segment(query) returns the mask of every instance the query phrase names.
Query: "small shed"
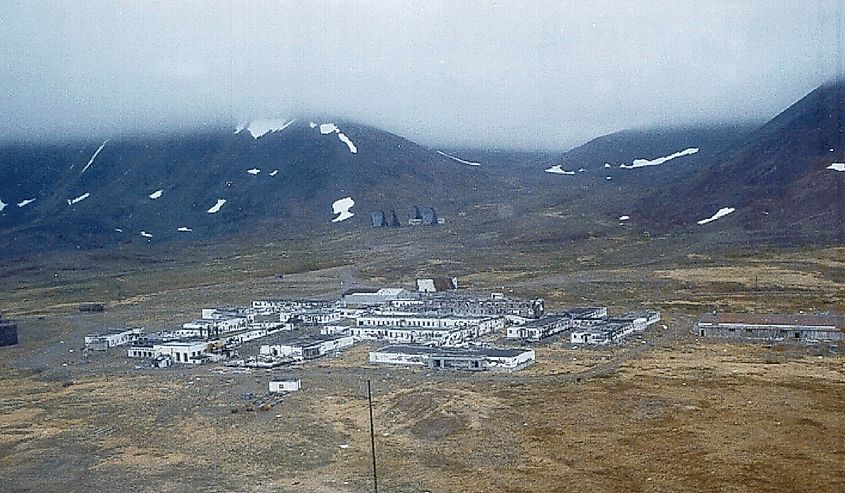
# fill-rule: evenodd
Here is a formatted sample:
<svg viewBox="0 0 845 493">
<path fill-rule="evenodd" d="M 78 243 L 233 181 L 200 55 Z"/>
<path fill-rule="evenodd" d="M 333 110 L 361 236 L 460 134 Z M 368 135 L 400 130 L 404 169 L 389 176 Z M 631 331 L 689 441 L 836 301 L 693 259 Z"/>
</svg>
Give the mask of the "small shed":
<svg viewBox="0 0 845 493">
<path fill-rule="evenodd" d="M 281 393 L 299 391 L 301 387 L 301 381 L 299 378 L 287 377 L 275 377 L 269 381 L 269 393 Z"/>
</svg>

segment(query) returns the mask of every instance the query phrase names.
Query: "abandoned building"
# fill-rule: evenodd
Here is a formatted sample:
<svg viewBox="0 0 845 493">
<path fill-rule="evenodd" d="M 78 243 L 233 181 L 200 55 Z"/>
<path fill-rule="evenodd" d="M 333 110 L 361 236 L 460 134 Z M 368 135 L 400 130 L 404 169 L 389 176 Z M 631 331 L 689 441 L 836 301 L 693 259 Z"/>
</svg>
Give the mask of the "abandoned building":
<svg viewBox="0 0 845 493">
<path fill-rule="evenodd" d="M 439 278 L 416 279 L 417 292 L 422 293 L 428 293 L 441 292 L 455 290 L 458 288 L 457 277 L 438 277 Z"/>
<path fill-rule="evenodd" d="M 330 308 L 312 308 L 296 312 L 295 315 L 302 323 L 309 325 L 317 325 L 328 324 L 339 321 L 341 317 L 339 312 Z"/>
<path fill-rule="evenodd" d="M 316 335 L 282 339 L 274 343 L 265 344 L 260 347 L 260 355 L 266 356 L 283 357 L 288 357 L 296 359 L 312 359 L 336 352 L 353 345 L 355 341 L 352 336 L 339 334 L 335 335 L 320 334 Z"/>
<path fill-rule="evenodd" d="M 572 329 L 570 333 L 570 343 L 575 344 L 602 345 L 606 345 L 618 342 L 634 331 L 634 326 L 633 322 L 620 322 L 602 321 L 596 324 Z"/>
<path fill-rule="evenodd" d="M 127 356 L 131 358 L 140 358 L 158 360 L 168 357 L 170 362 L 186 364 L 190 363 L 194 364 L 203 363 L 211 360 L 213 358 L 208 354 L 209 342 L 201 339 L 181 339 L 165 341 L 153 339 L 148 339 L 135 342 L 127 349 Z"/>
<path fill-rule="evenodd" d="M 13 321 L 0 316 L 0 347 L 5 346 L 9 346 L 18 344 L 18 337 L 17 324 Z"/>
<path fill-rule="evenodd" d="M 400 299 L 411 299 L 417 296 L 403 288 L 381 288 L 377 289 L 357 288 L 343 293 L 342 300 L 343 305 L 347 307 L 373 307 L 378 306 Z"/>
<path fill-rule="evenodd" d="M 138 340 L 143 332 L 142 328 L 114 328 L 98 334 L 90 334 L 85 336 L 84 343 L 85 348 L 92 350 L 102 351 Z"/>
<path fill-rule="evenodd" d="M 301 379 L 287 376 L 275 376 L 269 382 L 269 393 L 283 393 L 299 391 L 301 388 Z"/>
<path fill-rule="evenodd" d="M 390 305 L 391 309 L 401 312 L 429 312 L 446 313 L 458 315 L 493 316 L 517 317 L 527 319 L 535 319 L 541 317 L 544 312 L 544 301 L 540 299 L 525 300 L 517 299 L 510 299 L 498 293 L 494 293 L 488 298 L 478 299 L 471 296 L 454 293 L 436 293 L 422 298 L 412 298 L 408 297 L 391 301 Z"/>
<path fill-rule="evenodd" d="M 760 340 L 802 342 L 840 341 L 845 340 L 845 316 L 834 314 L 800 314 L 796 315 L 780 314 L 719 313 L 705 313 L 694 328 L 698 335 L 704 337 L 721 337 Z"/>
<path fill-rule="evenodd" d="M 355 323 L 349 330 L 350 335 L 361 339 L 378 340 L 407 344 L 426 343 L 437 345 L 455 345 L 463 342 L 470 341 L 504 328 L 505 320 L 499 317 L 467 316 L 424 314 L 368 314 L 355 319 Z"/>
<path fill-rule="evenodd" d="M 427 346 L 403 345 L 391 345 L 369 352 L 369 362 L 376 364 L 392 364 L 412 366 L 421 366 L 440 370 L 449 369 L 478 371 L 485 370 L 502 370 L 513 371 L 521 369 L 535 362 L 535 353 L 533 349 L 467 348 L 451 348 L 447 349 Z"/>
<path fill-rule="evenodd" d="M 560 313 L 562 314 L 548 315 L 535 320 L 531 320 L 522 325 L 512 325 L 508 327 L 506 336 L 507 338 L 522 339 L 535 342 L 539 340 L 568 330 L 574 326 L 573 317 L 568 313 Z"/>
<path fill-rule="evenodd" d="M 608 317 L 608 311 L 607 307 L 590 306 L 576 307 L 565 310 L 573 318 L 575 326 L 590 325 L 594 321 L 599 320 L 603 320 Z"/>
<path fill-rule="evenodd" d="M 269 311 L 275 313 L 293 313 L 299 310 L 321 308 L 327 308 L 332 306 L 334 302 L 323 300 L 257 300 L 252 302 L 252 310 Z"/>
<path fill-rule="evenodd" d="M 614 322 L 615 321 L 626 323 L 632 323 L 634 331 L 642 332 L 649 326 L 661 320 L 660 312 L 654 311 L 632 311 L 616 317 L 609 318 L 608 321 Z"/>
</svg>

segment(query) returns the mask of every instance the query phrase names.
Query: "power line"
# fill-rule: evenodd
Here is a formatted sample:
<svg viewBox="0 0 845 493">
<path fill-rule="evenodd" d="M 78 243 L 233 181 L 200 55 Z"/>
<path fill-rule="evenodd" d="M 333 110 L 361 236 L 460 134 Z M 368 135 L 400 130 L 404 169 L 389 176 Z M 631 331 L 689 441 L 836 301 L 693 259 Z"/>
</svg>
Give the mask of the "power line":
<svg viewBox="0 0 845 493">
<path fill-rule="evenodd" d="M 371 440 L 372 464 L 374 493 L 378 493 L 378 486 L 377 473 L 375 449 L 374 427 L 372 399 L 371 382 L 368 378 L 367 383 L 367 392 L 369 407 L 370 430 Z"/>
</svg>

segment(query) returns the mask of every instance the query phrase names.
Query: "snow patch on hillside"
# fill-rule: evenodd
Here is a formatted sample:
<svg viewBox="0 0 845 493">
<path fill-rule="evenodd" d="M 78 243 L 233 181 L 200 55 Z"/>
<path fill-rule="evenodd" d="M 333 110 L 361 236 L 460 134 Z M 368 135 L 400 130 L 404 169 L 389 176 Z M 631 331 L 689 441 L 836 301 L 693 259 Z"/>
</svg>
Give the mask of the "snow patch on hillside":
<svg viewBox="0 0 845 493">
<path fill-rule="evenodd" d="M 141 232 L 140 230 L 140 235 L 145 238 L 152 238 L 153 236 L 153 235 L 146 232 L 147 231 L 142 230 Z"/>
<path fill-rule="evenodd" d="M 176 230 L 179 232 L 192 232 L 192 229 L 187 227 L 180 227 Z"/>
<path fill-rule="evenodd" d="M 657 166 L 673 159 L 697 153 L 700 148 L 687 148 L 687 149 L 662 157 L 651 160 L 641 159 L 635 159 L 631 165 L 622 164 L 618 167 L 625 169 L 632 169 L 651 166 Z"/>
<path fill-rule="evenodd" d="M 253 168 L 246 171 L 246 172 L 254 176 L 258 175 L 261 171 L 261 170 L 257 168 Z"/>
<path fill-rule="evenodd" d="M 86 165 L 80 174 L 84 173 L 94 162 L 99 153 L 101 152 L 108 141 L 110 139 L 106 139 L 98 148 L 95 152 L 91 157 Z"/>
<path fill-rule="evenodd" d="M 332 223 L 343 221 L 350 218 L 354 216 L 354 213 L 350 212 L 351 207 L 353 207 L 355 203 L 351 197 L 346 197 L 340 199 L 333 202 L 332 207 L 333 214 L 337 214 L 338 216 L 332 219 Z"/>
<path fill-rule="evenodd" d="M 554 166 L 544 170 L 545 172 L 554 174 L 575 175 L 575 171 L 566 171 L 562 169 L 561 165 L 556 165 Z"/>
<path fill-rule="evenodd" d="M 438 150 L 437 153 L 443 156 L 451 159 L 456 161 L 457 162 L 468 165 L 473 166 L 481 166 L 481 163 L 464 160 L 442 151 Z"/>
<path fill-rule="evenodd" d="M 208 208 L 207 213 L 212 214 L 219 212 L 222 207 L 227 201 L 226 199 L 222 198 L 221 198 L 217 200 L 216 204 L 209 209 Z"/>
<path fill-rule="evenodd" d="M 623 215 L 618 218 L 619 221 L 626 221 L 630 219 L 630 216 L 626 215 Z"/>
<path fill-rule="evenodd" d="M 115 228 L 115 231 L 119 233 L 123 233 L 124 231 L 123 229 L 119 228 Z"/>
<path fill-rule="evenodd" d="M 273 132 L 281 131 L 283 130 L 295 122 L 295 119 L 288 120 L 286 119 L 279 118 L 275 119 L 261 119 L 253 120 L 247 123 L 242 123 L 236 127 L 235 134 L 239 133 L 246 130 L 256 139 L 268 133 Z"/>
<path fill-rule="evenodd" d="M 67 202 L 69 206 L 77 203 L 88 198 L 91 194 L 87 192 L 75 198 L 71 199 L 67 199 Z"/>
<path fill-rule="evenodd" d="M 333 134 L 331 133 L 337 134 L 338 139 L 345 144 L 346 144 L 350 152 L 354 154 L 357 153 L 357 148 L 356 146 L 347 135 L 346 135 L 333 123 L 324 123 L 319 125 L 319 129 L 321 134 L 326 135 Z"/>
<path fill-rule="evenodd" d="M 163 190 L 158 190 L 149 195 L 149 198 L 154 200 L 159 198 L 162 196 L 163 192 Z"/>
<path fill-rule="evenodd" d="M 845 172 L 845 163 L 833 163 L 825 169 L 827 169 L 832 170 L 841 172 Z"/>
<path fill-rule="evenodd" d="M 277 175 L 279 171 L 278 169 L 275 170 L 268 174 L 268 175 L 272 177 Z"/>
<path fill-rule="evenodd" d="M 697 224 L 702 225 L 706 224 L 713 221 L 717 220 L 735 211 L 735 208 L 730 207 L 726 207 L 720 209 L 712 216 L 708 218 L 697 221 Z"/>
<path fill-rule="evenodd" d="M 29 199 L 21 200 L 23 201 L 16 203 L 17 207 L 21 208 L 26 206 L 30 204 L 36 200 L 35 198 L 31 198 L 33 199 Z"/>
<path fill-rule="evenodd" d="M 325 135 L 330 134 L 335 132 L 339 132 L 339 130 L 337 126 L 333 123 L 326 123 L 319 125 L 319 126 L 321 134 Z"/>
<path fill-rule="evenodd" d="M 343 133 L 339 131 L 338 136 L 339 140 L 346 144 L 351 153 L 357 153 L 357 148 L 353 142 Z"/>
<path fill-rule="evenodd" d="M 3 202 L 1 198 L 0 200 L 0 212 L 2 212 L 9 204 Z"/>
</svg>

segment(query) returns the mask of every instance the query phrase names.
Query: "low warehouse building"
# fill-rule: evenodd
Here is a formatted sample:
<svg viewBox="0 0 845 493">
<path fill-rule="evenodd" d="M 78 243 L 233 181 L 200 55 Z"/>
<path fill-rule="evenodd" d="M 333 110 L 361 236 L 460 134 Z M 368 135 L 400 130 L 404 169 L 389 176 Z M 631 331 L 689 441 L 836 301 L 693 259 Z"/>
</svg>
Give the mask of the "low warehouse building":
<svg viewBox="0 0 845 493">
<path fill-rule="evenodd" d="M 570 343 L 575 344 L 602 345 L 612 344 L 619 341 L 634 331 L 634 325 L 630 322 L 603 322 L 594 325 L 573 329 L 570 334 Z"/>
<path fill-rule="evenodd" d="M 835 341 L 845 340 L 845 316 L 833 314 L 798 315 L 776 314 L 709 313 L 705 313 L 695 327 L 695 330 L 700 337 L 722 337 L 758 340 L 804 342 Z"/>
<path fill-rule="evenodd" d="M 507 337 L 532 341 L 538 341 L 544 338 L 566 331 L 573 327 L 573 318 L 567 313 L 552 315 L 545 316 L 536 320 L 532 320 L 522 325 L 514 325 L 507 328 Z"/>
<path fill-rule="evenodd" d="M 533 349 L 468 348 L 451 348 L 447 349 L 427 346 L 401 345 L 390 345 L 369 353 L 369 362 L 377 364 L 395 364 L 413 366 L 423 366 L 433 369 L 455 369 L 479 371 L 484 370 L 502 370 L 513 371 L 521 369 L 535 362 L 535 353 Z"/>
<path fill-rule="evenodd" d="M 339 350 L 352 346 L 354 343 L 354 337 L 347 335 L 324 335 L 322 334 L 291 339 L 282 340 L 274 344 L 265 344 L 260 347 L 260 354 L 265 356 L 284 357 L 289 357 L 303 359 L 314 359 Z"/>
<path fill-rule="evenodd" d="M 138 339 L 144 329 L 130 329 L 114 328 L 99 334 L 90 334 L 85 336 L 84 340 L 84 344 L 87 349 L 96 350 L 105 350 L 132 342 Z"/>
</svg>

